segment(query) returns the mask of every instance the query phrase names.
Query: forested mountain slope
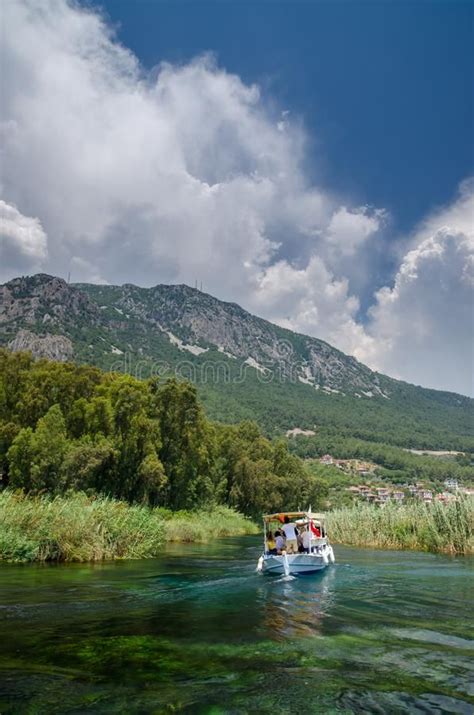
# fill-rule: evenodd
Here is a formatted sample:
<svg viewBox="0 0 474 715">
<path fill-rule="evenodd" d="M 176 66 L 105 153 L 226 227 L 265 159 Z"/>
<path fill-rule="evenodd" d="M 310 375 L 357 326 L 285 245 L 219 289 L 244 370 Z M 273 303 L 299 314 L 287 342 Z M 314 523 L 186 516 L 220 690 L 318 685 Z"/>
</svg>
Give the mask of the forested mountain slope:
<svg viewBox="0 0 474 715">
<path fill-rule="evenodd" d="M 71 285 L 59 278 L 41 274 L 15 279 L 0 287 L 0 344 L 15 350 L 31 350 L 34 355 L 62 361 L 71 360 L 142 377 L 179 375 L 196 383 L 207 412 L 213 418 L 232 423 L 247 418 L 255 419 L 270 434 L 277 434 L 293 427 L 312 429 L 335 429 L 341 434 L 410 447 L 468 449 L 473 447 L 473 401 L 460 395 L 421 388 L 379 374 L 320 340 L 286 330 L 250 314 L 235 304 L 226 303 L 185 285 L 159 286 L 147 289 L 135 286 Z"/>
</svg>

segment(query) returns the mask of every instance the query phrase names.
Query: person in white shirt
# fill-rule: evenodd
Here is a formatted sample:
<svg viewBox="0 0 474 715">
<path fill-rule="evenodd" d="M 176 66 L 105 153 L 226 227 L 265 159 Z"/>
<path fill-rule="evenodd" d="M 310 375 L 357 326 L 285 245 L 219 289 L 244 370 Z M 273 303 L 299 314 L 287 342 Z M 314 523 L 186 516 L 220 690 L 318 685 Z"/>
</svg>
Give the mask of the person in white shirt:
<svg viewBox="0 0 474 715">
<path fill-rule="evenodd" d="M 311 535 L 310 531 L 308 527 L 305 527 L 305 528 L 302 535 L 302 542 L 303 548 L 306 553 L 310 553 L 311 541 Z"/>
<path fill-rule="evenodd" d="M 298 548 L 297 537 L 298 533 L 297 529 L 296 524 L 290 521 L 288 516 L 285 516 L 285 522 L 282 528 L 285 537 L 286 543 L 286 549 L 288 553 L 298 553 Z"/>
</svg>

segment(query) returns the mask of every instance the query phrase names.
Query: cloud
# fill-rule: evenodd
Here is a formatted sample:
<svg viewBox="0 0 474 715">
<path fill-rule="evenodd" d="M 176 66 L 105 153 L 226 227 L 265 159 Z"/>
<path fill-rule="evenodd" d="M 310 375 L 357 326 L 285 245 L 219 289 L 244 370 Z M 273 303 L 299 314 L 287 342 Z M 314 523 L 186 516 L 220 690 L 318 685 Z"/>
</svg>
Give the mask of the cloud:
<svg viewBox="0 0 474 715">
<path fill-rule="evenodd" d="M 388 218 L 383 209 L 354 206 L 310 181 L 305 171 L 306 134 L 303 125 L 288 111 L 276 110 L 257 87 L 220 68 L 211 54 L 182 65 L 163 64 L 148 73 L 129 50 L 121 46 L 101 14 L 62 0 L 21 0 L 3 4 L 3 20 L 9 31 L 1 34 L 2 100 L 0 119 L 4 200 L 36 225 L 36 239 L 8 239 L 18 258 L 2 260 L 3 278 L 40 267 L 64 277 L 71 270 L 73 280 L 115 283 L 132 282 L 142 285 L 202 281 L 205 289 L 223 299 L 235 301 L 269 319 L 330 341 L 340 348 L 400 374 L 406 374 L 396 359 L 398 342 L 388 340 L 388 326 L 401 299 L 385 300 L 379 292 L 368 328 L 358 321 L 359 301 L 357 291 L 369 281 L 371 246 L 378 246 Z M 413 251 L 429 236 L 435 236 L 440 217 L 431 216 L 409 245 Z M 453 226 L 459 224 L 461 212 L 453 206 L 450 214 Z M 455 252 L 444 250 L 445 261 L 455 260 Z M 394 287 L 385 290 L 398 296 L 397 277 Z M 443 354 L 448 364 L 451 359 L 448 350 Z M 416 283 L 424 291 L 424 280 Z"/>
<path fill-rule="evenodd" d="M 4 16 L 10 30 L 1 37 L 4 72 L 2 131 L 4 142 L 4 195 L 27 211 L 40 216 L 50 238 L 50 267 L 61 272 L 67 270 L 72 256 L 96 265 L 94 269 L 108 281 L 135 280 L 145 285 L 159 281 L 193 281 L 197 277 L 219 294 L 225 286 L 236 299 L 251 267 L 268 262 L 280 246 L 305 239 L 307 226 L 327 224 L 334 208 L 332 200 L 309 185 L 301 168 L 305 140 L 303 131 L 285 115 L 284 127 L 263 101 L 258 88 L 219 68 L 211 56 L 203 56 L 184 66 L 162 65 L 146 76 L 132 54 L 118 44 L 99 15 L 56 0 L 38 2 L 7 3 Z M 234 280 L 218 280 L 231 260 L 234 271 Z"/>
<path fill-rule="evenodd" d="M 356 209 L 348 210 L 345 206 L 341 206 L 332 216 L 327 231 L 326 240 L 331 246 L 345 255 L 353 255 L 369 237 L 376 233 L 381 227 L 387 213 L 383 210 L 377 209 L 371 211 L 368 207 L 361 207 Z"/>
<path fill-rule="evenodd" d="M 474 228 L 474 177 L 461 182 L 456 198 L 449 205 L 440 207 L 425 218 L 416 229 L 411 237 L 411 245 L 416 246 L 421 243 L 424 239 L 429 238 L 435 234 L 441 227 L 447 227 L 467 235 L 472 235 Z"/>
<path fill-rule="evenodd" d="M 472 183 L 466 182 L 461 186 L 460 195 L 452 205 L 436 212 L 422 223 L 412 238 L 413 247 L 403 258 L 392 287 L 386 287 L 376 293 L 376 301 L 370 312 L 370 320 L 367 330 L 370 339 L 354 351 L 357 357 L 375 368 L 415 383 L 468 394 L 474 394 L 474 350 L 473 339 L 474 317 L 474 196 Z"/>
<path fill-rule="evenodd" d="M 12 274 L 39 270 L 47 258 L 47 237 L 38 218 L 33 218 L 25 216 L 14 206 L 0 199 L 0 280 Z"/>
<path fill-rule="evenodd" d="M 355 345 L 359 344 L 363 328 L 357 325 L 355 318 L 359 305 L 357 298 L 349 294 L 347 279 L 337 280 L 320 257 L 313 256 L 306 267 L 299 269 L 292 266 L 286 261 L 279 261 L 264 269 L 255 276 L 254 288 L 250 299 L 252 308 L 256 313 L 267 315 L 273 322 L 296 331 L 321 337 L 349 352 L 353 351 Z"/>
<path fill-rule="evenodd" d="M 288 111 L 274 111 L 261 95 L 259 88 L 220 68 L 209 54 L 182 66 L 163 64 L 147 75 L 132 54 L 117 43 L 101 16 L 58 0 L 25 0 L 5 6 L 5 20 L 10 30 L 2 36 L 2 56 L 5 72 L 2 129 L 4 141 L 4 196 L 40 218 L 49 236 L 49 270 L 78 279 L 141 283 L 203 281 L 205 288 L 222 297 L 252 306 L 252 295 L 265 271 L 280 260 L 307 265 L 324 250 L 326 232 L 337 216 L 338 202 L 326 192 L 310 184 L 304 172 L 305 133 L 298 121 L 293 121 Z M 354 221 L 368 220 L 357 209 L 352 216 Z"/>
</svg>

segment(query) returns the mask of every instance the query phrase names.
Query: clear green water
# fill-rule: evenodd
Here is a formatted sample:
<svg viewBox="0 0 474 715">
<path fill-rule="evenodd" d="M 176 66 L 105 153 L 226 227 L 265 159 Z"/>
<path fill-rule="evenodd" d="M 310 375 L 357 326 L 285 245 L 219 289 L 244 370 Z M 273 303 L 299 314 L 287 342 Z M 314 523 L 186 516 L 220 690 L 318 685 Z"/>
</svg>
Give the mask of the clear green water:
<svg viewBox="0 0 474 715">
<path fill-rule="evenodd" d="M 253 537 L 224 540 L 213 546 L 169 546 L 161 559 L 95 565 L 29 566 L 0 566 L 0 713 L 273 713 L 474 713 L 474 671 L 472 621 L 472 560 L 417 553 L 385 552 L 336 547 L 337 564 L 322 574 L 286 581 L 254 574 L 260 543 Z"/>
</svg>

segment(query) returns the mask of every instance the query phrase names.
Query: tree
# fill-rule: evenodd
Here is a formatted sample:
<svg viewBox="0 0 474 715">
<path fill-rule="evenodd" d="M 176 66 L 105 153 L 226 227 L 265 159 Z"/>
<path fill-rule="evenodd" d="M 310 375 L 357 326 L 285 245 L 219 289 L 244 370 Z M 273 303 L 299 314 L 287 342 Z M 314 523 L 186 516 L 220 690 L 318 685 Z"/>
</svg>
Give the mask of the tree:
<svg viewBox="0 0 474 715">
<path fill-rule="evenodd" d="M 147 504 L 154 506 L 165 503 L 169 484 L 168 479 L 164 471 L 163 466 L 155 452 L 152 452 L 143 459 L 138 470 L 138 488 L 135 493 L 135 500 Z"/>
<path fill-rule="evenodd" d="M 61 471 L 63 476 L 62 480 L 64 487 L 77 490 L 91 491 L 113 493 L 114 470 L 117 457 L 116 451 L 112 442 L 104 438 L 95 443 L 87 436 L 70 444 L 63 462 Z"/>
<path fill-rule="evenodd" d="M 44 416 L 39 420 L 31 441 L 32 454 L 31 477 L 33 489 L 38 490 L 45 489 L 52 492 L 60 492 L 63 486 L 61 469 L 63 460 L 67 450 L 68 444 L 65 421 L 59 405 L 53 405 Z"/>
<path fill-rule="evenodd" d="M 33 451 L 32 446 L 33 430 L 29 427 L 21 429 L 15 438 L 7 453 L 7 457 L 9 468 L 9 485 L 14 488 L 22 488 L 29 492 L 33 487 L 31 471 L 33 460 Z"/>
<path fill-rule="evenodd" d="M 62 470 L 62 463 L 68 447 L 65 422 L 59 405 L 53 405 L 48 411 L 45 416 L 40 419 L 34 432 L 30 428 L 22 429 L 15 439 L 8 453 L 8 459 L 10 466 L 10 482 L 12 486 L 20 486 L 28 490 L 38 491 L 43 489 L 52 492 L 60 492 L 64 486 Z"/>
<path fill-rule="evenodd" d="M 163 385 L 158 394 L 158 404 L 162 443 L 158 453 L 169 481 L 168 504 L 172 509 L 192 508 L 212 499 L 213 495 L 212 442 L 201 407 L 198 402 L 196 388 L 189 383 L 172 379 Z"/>
</svg>

